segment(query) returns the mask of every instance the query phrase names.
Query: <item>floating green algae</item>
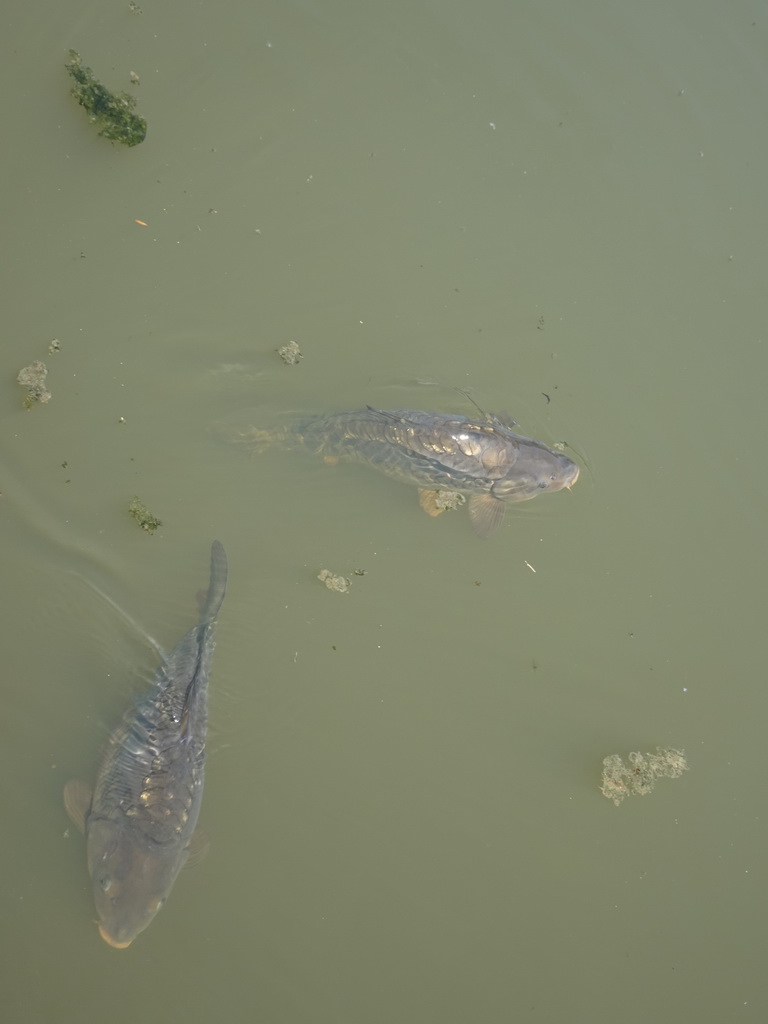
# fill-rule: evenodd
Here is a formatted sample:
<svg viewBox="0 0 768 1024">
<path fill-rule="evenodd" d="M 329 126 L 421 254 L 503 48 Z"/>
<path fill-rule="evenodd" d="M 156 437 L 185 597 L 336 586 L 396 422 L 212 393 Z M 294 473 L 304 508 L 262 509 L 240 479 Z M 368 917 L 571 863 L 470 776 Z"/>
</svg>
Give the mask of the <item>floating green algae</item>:
<svg viewBox="0 0 768 1024">
<path fill-rule="evenodd" d="M 64 65 L 75 83 L 71 93 L 88 114 L 90 121 L 99 127 L 99 135 L 130 147 L 141 143 L 146 138 L 147 126 L 146 121 L 132 110 L 136 104 L 135 98 L 127 93 L 113 94 L 96 80 L 91 68 L 83 65 L 81 56 L 75 50 L 69 50 L 69 61 Z"/>
<path fill-rule="evenodd" d="M 140 500 L 138 496 L 134 496 L 128 510 L 130 514 L 146 532 L 153 533 L 158 527 L 162 525 L 162 521 L 152 514 Z"/>
</svg>

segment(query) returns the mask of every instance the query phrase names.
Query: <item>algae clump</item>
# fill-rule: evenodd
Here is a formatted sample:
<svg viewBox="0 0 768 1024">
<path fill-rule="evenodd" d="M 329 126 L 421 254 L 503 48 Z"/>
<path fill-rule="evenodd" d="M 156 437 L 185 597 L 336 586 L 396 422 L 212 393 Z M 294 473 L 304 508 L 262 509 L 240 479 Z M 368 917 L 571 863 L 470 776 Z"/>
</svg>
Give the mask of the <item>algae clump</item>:
<svg viewBox="0 0 768 1024">
<path fill-rule="evenodd" d="M 91 122 L 99 126 L 99 135 L 130 147 L 141 143 L 146 138 L 147 126 L 145 119 L 133 112 L 136 102 L 135 98 L 127 93 L 113 94 L 96 80 L 91 68 L 83 65 L 81 56 L 75 50 L 69 50 L 69 60 L 65 66 L 75 83 L 71 93 L 86 111 Z"/>
<path fill-rule="evenodd" d="M 284 345 L 280 347 L 276 350 L 283 362 L 289 365 L 296 365 L 303 358 L 303 354 L 297 342 L 290 340 Z"/>
<path fill-rule="evenodd" d="M 162 521 L 151 513 L 138 497 L 134 496 L 128 510 L 130 514 L 146 532 L 153 533 L 158 527 L 162 525 Z"/>
<path fill-rule="evenodd" d="M 29 410 L 35 402 L 47 403 L 52 396 L 46 387 L 47 367 L 41 360 L 34 360 L 29 366 L 22 368 L 17 377 L 17 381 L 27 392 L 24 402 L 24 407 Z"/>
<path fill-rule="evenodd" d="M 628 756 L 629 765 L 625 764 L 621 757 L 617 754 L 610 755 L 603 760 L 603 771 L 601 792 L 617 806 L 629 795 L 646 795 L 652 791 L 657 780 L 662 777 L 677 778 L 689 767 L 683 751 L 657 747 L 656 753 L 631 752 Z"/>
<path fill-rule="evenodd" d="M 317 579 L 325 583 L 326 587 L 330 590 L 342 593 L 347 593 L 351 585 L 351 581 L 347 578 L 338 575 L 334 575 L 329 569 L 322 569 L 318 574 Z"/>
</svg>

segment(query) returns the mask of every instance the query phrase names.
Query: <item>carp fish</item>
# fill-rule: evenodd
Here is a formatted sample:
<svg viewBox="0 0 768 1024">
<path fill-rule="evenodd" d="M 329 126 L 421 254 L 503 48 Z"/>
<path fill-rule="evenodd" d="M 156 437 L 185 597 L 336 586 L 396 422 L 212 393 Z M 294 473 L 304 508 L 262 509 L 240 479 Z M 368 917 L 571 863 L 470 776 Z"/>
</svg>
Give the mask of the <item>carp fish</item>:
<svg viewBox="0 0 768 1024">
<path fill-rule="evenodd" d="M 369 406 L 364 409 L 312 417 L 269 431 L 252 426 L 241 413 L 236 420 L 215 426 L 217 434 L 259 451 L 273 442 L 289 447 L 302 447 L 331 461 L 346 460 L 367 464 L 392 478 L 418 487 L 420 504 L 431 516 L 442 512 L 440 494 L 449 491 L 466 498 L 472 527 L 480 537 L 489 537 L 499 529 L 507 504 L 529 500 L 545 492 L 572 488 L 579 476 L 579 466 L 568 457 L 541 442 L 513 432 L 514 422 L 502 415 L 484 415 L 473 420 L 457 414 L 402 409 L 380 410 Z"/>
<path fill-rule="evenodd" d="M 211 550 L 210 578 L 197 625 L 184 635 L 157 670 L 149 690 L 127 711 L 109 739 L 99 767 L 93 790 L 75 779 L 65 785 L 64 802 L 72 821 L 85 833 L 87 862 L 102 937 L 111 947 L 124 949 L 148 926 L 167 899 L 176 878 L 188 858 L 202 802 L 207 721 L 207 691 L 216 620 L 225 595 L 228 569 L 224 546 L 214 540 Z"/>
</svg>

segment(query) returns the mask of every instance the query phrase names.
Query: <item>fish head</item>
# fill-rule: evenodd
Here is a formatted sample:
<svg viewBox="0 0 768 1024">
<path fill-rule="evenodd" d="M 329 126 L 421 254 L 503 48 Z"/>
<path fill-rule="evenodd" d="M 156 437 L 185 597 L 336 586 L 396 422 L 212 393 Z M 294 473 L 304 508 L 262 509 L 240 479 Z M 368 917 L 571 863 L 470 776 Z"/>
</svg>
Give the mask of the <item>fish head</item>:
<svg viewBox="0 0 768 1024">
<path fill-rule="evenodd" d="M 130 945 L 139 933 L 147 927 L 164 904 L 187 854 L 177 849 L 172 857 L 164 856 L 162 850 L 153 849 L 154 842 L 140 832 L 130 832 L 118 823 L 105 819 L 99 819 L 88 823 L 87 857 L 94 899 L 98 915 L 100 936 L 112 947 L 122 949 Z"/>
<path fill-rule="evenodd" d="M 578 465 L 561 452 L 554 450 L 539 442 L 523 440 L 520 444 L 516 459 L 505 475 L 496 481 L 491 489 L 493 496 L 505 502 L 517 502 L 531 499 L 544 492 L 570 489 L 577 481 L 580 471 Z"/>
</svg>

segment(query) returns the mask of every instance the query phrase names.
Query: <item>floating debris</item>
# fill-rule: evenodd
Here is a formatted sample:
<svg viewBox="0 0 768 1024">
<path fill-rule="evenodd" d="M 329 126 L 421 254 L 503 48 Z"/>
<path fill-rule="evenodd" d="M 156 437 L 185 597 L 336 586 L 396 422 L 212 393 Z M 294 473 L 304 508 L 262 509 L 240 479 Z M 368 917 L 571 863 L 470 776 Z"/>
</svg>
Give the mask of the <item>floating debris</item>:
<svg viewBox="0 0 768 1024">
<path fill-rule="evenodd" d="M 141 143 L 146 138 L 147 126 L 145 119 L 133 112 L 136 102 L 135 97 L 127 93 L 113 94 L 95 79 L 92 69 L 83 65 L 81 56 L 75 50 L 69 50 L 69 61 L 64 65 L 76 84 L 71 93 L 86 111 L 91 122 L 99 126 L 99 135 L 130 147 Z"/>
<path fill-rule="evenodd" d="M 140 500 L 137 496 L 134 496 L 128 510 L 130 514 L 146 532 L 153 533 L 156 529 L 162 525 L 162 521 L 152 514 Z"/>
<path fill-rule="evenodd" d="M 58 339 L 54 338 L 51 342 L 48 348 L 48 353 L 52 354 L 61 350 L 61 344 Z"/>
<path fill-rule="evenodd" d="M 449 490 L 437 490 L 435 493 L 435 506 L 439 511 L 453 510 L 458 508 L 465 504 L 466 500 L 465 495 L 457 491 Z"/>
<path fill-rule="evenodd" d="M 41 360 L 34 360 L 31 364 L 20 371 L 17 377 L 17 382 L 28 391 L 24 401 L 25 408 L 30 409 L 35 402 L 47 403 L 51 398 L 51 394 L 46 388 L 47 367 Z"/>
<path fill-rule="evenodd" d="M 342 593 L 347 593 L 351 585 L 351 580 L 339 575 L 334 575 L 330 570 L 324 569 L 317 575 L 318 580 L 325 583 L 326 587 L 330 590 Z"/>
<path fill-rule="evenodd" d="M 291 340 L 286 344 L 277 349 L 277 353 L 284 362 L 289 365 L 295 365 L 304 357 L 299 346 L 295 341 Z"/>
<path fill-rule="evenodd" d="M 462 506 L 466 501 L 465 495 L 457 491 L 445 489 L 420 489 L 418 495 L 420 506 L 429 516 L 436 517 L 446 510 L 453 510 Z"/>
<path fill-rule="evenodd" d="M 631 752 L 628 756 L 628 765 L 616 754 L 604 758 L 601 792 L 617 806 L 629 795 L 645 795 L 651 792 L 658 778 L 664 777 L 677 778 L 689 767 L 683 751 L 658 747 L 655 754 L 649 753 Z"/>
</svg>

